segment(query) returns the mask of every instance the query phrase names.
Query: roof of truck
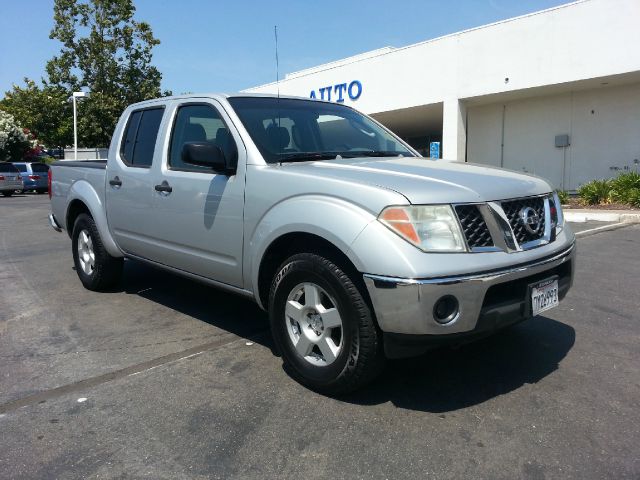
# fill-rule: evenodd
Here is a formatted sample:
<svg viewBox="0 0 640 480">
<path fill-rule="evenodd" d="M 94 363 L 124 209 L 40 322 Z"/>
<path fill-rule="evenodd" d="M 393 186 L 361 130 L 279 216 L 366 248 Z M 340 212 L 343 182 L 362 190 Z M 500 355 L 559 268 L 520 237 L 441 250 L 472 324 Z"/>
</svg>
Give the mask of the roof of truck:
<svg viewBox="0 0 640 480">
<path fill-rule="evenodd" d="M 142 106 L 156 103 L 164 101 L 192 99 L 197 98 L 205 98 L 224 99 L 236 97 L 253 97 L 290 99 L 307 100 L 311 100 L 326 103 L 332 103 L 319 99 L 312 99 L 305 97 L 286 95 L 252 93 L 238 92 L 236 93 L 197 93 L 169 96 L 156 98 L 132 104 L 131 106 Z"/>
</svg>

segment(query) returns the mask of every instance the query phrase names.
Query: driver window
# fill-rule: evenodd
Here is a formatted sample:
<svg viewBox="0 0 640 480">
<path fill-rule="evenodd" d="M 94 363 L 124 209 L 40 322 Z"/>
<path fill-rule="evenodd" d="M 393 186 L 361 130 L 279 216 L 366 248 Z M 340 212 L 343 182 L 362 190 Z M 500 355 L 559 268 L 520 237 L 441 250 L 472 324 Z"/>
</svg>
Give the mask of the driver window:
<svg viewBox="0 0 640 480">
<path fill-rule="evenodd" d="M 217 110 L 211 105 L 184 105 L 179 108 L 175 118 L 169 153 L 169 167 L 173 170 L 183 170 L 212 173 L 210 168 L 185 163 L 182 159 L 182 150 L 185 143 L 190 142 L 210 142 L 220 147 L 226 157 L 234 164 L 237 160 L 237 149 L 230 132 Z"/>
</svg>

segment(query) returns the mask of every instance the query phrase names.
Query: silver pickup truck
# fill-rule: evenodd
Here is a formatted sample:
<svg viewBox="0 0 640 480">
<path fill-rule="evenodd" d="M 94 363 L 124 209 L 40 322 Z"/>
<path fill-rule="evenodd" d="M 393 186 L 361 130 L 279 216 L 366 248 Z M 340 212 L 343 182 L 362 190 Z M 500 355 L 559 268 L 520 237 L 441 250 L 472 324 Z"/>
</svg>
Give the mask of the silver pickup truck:
<svg viewBox="0 0 640 480">
<path fill-rule="evenodd" d="M 573 284 L 575 237 L 564 221 L 559 200 L 548 183 L 537 177 L 478 165 L 421 158 L 409 145 L 370 118 L 344 105 L 306 99 L 239 94 L 174 96 L 128 106 L 116 126 L 106 162 L 56 162 L 51 169 L 51 226 L 69 232 L 77 275 L 88 290 L 104 290 L 120 280 L 124 258 L 139 260 L 250 298 L 268 312 L 275 344 L 292 375 L 300 382 L 323 393 L 336 394 L 356 389 L 375 376 L 385 359 L 417 355 L 442 342 L 464 342 L 534 316 L 558 304 Z"/>
</svg>

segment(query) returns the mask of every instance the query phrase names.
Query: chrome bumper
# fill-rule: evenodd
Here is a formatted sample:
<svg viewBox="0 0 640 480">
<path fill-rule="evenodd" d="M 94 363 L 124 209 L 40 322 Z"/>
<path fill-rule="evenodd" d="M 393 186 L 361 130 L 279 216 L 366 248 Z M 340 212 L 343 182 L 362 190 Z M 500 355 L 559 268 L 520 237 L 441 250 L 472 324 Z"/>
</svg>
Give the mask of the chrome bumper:
<svg viewBox="0 0 640 480">
<path fill-rule="evenodd" d="M 62 232 L 62 229 L 57 222 L 57 221 L 54 215 L 53 214 L 49 214 L 48 218 L 51 227 L 58 232 Z"/>
<path fill-rule="evenodd" d="M 576 249 L 574 242 L 569 247 L 558 253 L 528 263 L 494 271 L 480 272 L 462 276 L 416 279 L 408 279 L 364 274 L 364 280 L 373 304 L 379 326 L 384 332 L 417 335 L 442 335 L 473 331 L 483 310 L 487 290 L 492 286 L 544 273 L 574 260 Z M 441 324 L 434 320 L 433 311 L 435 303 L 444 295 L 453 295 L 459 301 L 459 312 L 449 323 Z M 563 292 L 565 295 L 572 282 L 574 267 L 570 264 L 568 284 Z M 517 302 L 525 302 L 524 297 Z"/>
</svg>

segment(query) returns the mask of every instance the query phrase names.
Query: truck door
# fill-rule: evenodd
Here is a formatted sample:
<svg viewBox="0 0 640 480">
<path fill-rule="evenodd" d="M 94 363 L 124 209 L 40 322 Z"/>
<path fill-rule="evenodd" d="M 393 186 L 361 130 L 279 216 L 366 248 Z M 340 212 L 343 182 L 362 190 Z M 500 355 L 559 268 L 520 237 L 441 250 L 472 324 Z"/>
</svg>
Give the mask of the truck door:
<svg viewBox="0 0 640 480">
<path fill-rule="evenodd" d="M 234 286 L 242 287 L 243 220 L 246 152 L 240 138 L 232 125 L 231 121 L 218 103 L 212 100 L 175 104 L 171 113 L 171 134 L 167 135 L 168 145 L 164 148 L 162 162 L 154 167 L 155 183 L 153 194 L 153 221 L 149 228 L 149 232 L 159 249 L 155 259 L 163 264 Z M 236 172 L 230 175 L 216 173 L 209 168 L 186 164 L 182 159 L 182 147 L 187 142 L 204 142 L 211 142 L 220 147 L 226 157 L 238 165 Z"/>
<path fill-rule="evenodd" d="M 163 105 L 131 111 L 116 153 L 111 152 L 106 172 L 106 210 L 110 230 L 115 240 L 122 250 L 128 253 L 147 258 L 153 249 L 153 240 L 148 234 L 152 219 L 150 215 L 154 198 L 152 165 L 159 128 L 165 109 Z"/>
</svg>

